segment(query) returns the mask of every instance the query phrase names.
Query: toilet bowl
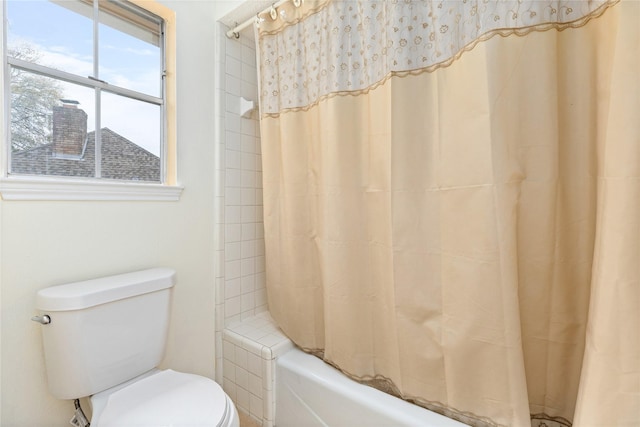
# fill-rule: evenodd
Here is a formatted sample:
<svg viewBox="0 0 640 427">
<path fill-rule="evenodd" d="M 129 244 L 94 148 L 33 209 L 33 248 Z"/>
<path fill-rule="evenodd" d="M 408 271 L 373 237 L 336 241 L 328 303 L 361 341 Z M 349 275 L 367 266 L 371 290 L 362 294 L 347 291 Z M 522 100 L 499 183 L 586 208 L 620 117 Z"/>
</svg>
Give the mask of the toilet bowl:
<svg viewBox="0 0 640 427">
<path fill-rule="evenodd" d="M 59 399 L 77 399 L 89 396 L 92 408 L 91 426 L 98 427 L 240 427 L 238 414 L 230 399 L 218 384 L 211 379 L 193 374 L 157 369 L 164 356 L 170 313 L 171 291 L 175 283 L 175 271 L 165 267 L 44 288 L 37 293 L 36 305 L 41 314 L 32 319 L 41 323 L 49 392 Z"/>
<path fill-rule="evenodd" d="M 129 425 L 139 427 L 147 426 L 159 427 L 163 426 L 182 427 L 239 427 L 239 421 L 237 412 L 232 402 L 219 385 L 206 377 L 169 370 L 155 370 L 123 384 L 93 395 L 90 400 L 93 411 L 91 425 L 95 427 L 123 427 Z"/>
</svg>

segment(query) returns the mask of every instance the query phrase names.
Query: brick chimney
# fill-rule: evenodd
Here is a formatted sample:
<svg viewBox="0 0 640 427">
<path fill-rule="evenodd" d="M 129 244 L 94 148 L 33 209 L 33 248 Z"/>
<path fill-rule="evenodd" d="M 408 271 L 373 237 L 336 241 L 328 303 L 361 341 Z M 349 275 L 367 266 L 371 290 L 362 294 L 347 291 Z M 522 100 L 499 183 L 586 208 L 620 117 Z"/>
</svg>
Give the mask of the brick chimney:
<svg viewBox="0 0 640 427">
<path fill-rule="evenodd" d="M 54 156 L 65 157 L 78 157 L 82 154 L 84 145 L 87 135 L 87 114 L 81 109 L 77 107 L 79 103 L 73 100 L 61 99 L 63 105 L 53 107 L 52 128 L 52 136 L 53 140 Z"/>
</svg>

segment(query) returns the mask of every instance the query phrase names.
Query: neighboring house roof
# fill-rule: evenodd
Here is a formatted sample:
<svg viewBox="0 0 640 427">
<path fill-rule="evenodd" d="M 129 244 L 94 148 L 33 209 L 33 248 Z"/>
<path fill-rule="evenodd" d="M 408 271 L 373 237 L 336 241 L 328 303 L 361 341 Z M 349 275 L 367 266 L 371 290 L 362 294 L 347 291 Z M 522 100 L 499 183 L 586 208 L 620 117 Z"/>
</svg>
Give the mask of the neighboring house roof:
<svg viewBox="0 0 640 427">
<path fill-rule="evenodd" d="M 101 133 L 101 178 L 113 179 L 149 181 L 160 182 L 160 158 L 144 149 L 108 128 L 102 128 Z M 11 173 L 18 174 L 66 176 L 83 177 L 95 177 L 95 132 L 88 132 L 81 155 L 56 155 L 53 143 L 22 151 L 12 152 L 11 163 Z"/>
</svg>

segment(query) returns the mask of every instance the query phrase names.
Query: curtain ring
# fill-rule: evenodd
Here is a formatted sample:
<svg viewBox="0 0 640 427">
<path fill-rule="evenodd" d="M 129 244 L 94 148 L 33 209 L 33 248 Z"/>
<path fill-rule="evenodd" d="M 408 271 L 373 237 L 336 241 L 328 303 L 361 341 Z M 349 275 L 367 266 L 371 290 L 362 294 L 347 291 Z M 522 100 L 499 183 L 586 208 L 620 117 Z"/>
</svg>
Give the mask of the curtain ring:
<svg viewBox="0 0 640 427">
<path fill-rule="evenodd" d="M 271 5 L 271 10 L 270 8 L 269 14 L 272 20 L 274 21 L 276 20 L 278 16 L 277 11 L 275 7 L 275 3 Z"/>
<path fill-rule="evenodd" d="M 232 32 L 234 38 L 239 40 L 240 36 L 239 32 L 235 31 Z M 234 28 L 237 28 L 238 26 L 238 22 L 235 22 L 234 24 Z"/>
</svg>

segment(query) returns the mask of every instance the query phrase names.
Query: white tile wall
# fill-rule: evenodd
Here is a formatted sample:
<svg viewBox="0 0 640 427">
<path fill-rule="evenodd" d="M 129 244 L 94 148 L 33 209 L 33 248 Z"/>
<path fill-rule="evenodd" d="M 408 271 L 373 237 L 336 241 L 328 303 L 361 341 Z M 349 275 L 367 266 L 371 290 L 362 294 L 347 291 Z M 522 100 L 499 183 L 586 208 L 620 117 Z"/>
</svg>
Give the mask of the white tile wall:
<svg viewBox="0 0 640 427">
<path fill-rule="evenodd" d="M 224 27 L 219 23 L 218 31 L 217 56 L 220 60 L 216 77 L 216 150 L 216 198 L 215 203 L 216 225 L 216 254 L 214 260 L 216 276 L 216 381 L 221 383 L 238 408 L 266 426 L 273 425 L 272 373 L 273 353 L 267 344 L 284 346 L 291 343 L 276 328 L 268 314 L 265 281 L 265 272 L 262 183 L 262 164 L 258 112 L 252 113 L 249 118 L 241 117 L 238 110 L 240 96 L 258 102 L 258 92 L 255 47 L 253 40 L 243 35 L 239 40 L 226 38 Z M 242 324 L 246 329 L 247 336 L 242 335 Z"/>
<path fill-rule="evenodd" d="M 258 102 L 255 48 L 253 40 L 243 35 L 239 40 L 227 38 L 221 31 L 220 36 L 224 39 L 225 53 L 224 73 L 225 113 L 224 123 L 225 129 L 224 156 L 224 174 L 225 178 L 224 199 L 225 263 L 233 270 L 224 275 L 225 303 L 225 317 L 225 324 L 229 324 L 252 316 L 267 309 L 264 279 L 264 237 L 262 218 L 262 184 L 261 167 L 262 163 L 260 145 L 258 114 L 254 111 L 249 118 L 241 117 L 238 110 L 239 96 Z M 232 261 L 239 261 L 239 272 L 237 264 L 229 265 Z"/>
<path fill-rule="evenodd" d="M 221 237 L 218 242 L 226 265 L 234 270 L 230 273 L 220 266 L 217 270 L 218 276 L 225 281 L 222 291 L 226 291 L 238 284 L 235 278 L 242 277 L 246 283 L 252 277 L 244 278 L 264 271 L 263 261 L 258 260 L 263 249 L 262 214 L 257 212 L 262 210 L 261 176 L 257 175 L 261 168 L 259 128 L 256 114 L 251 118 L 243 118 L 238 114 L 237 107 L 241 95 L 252 100 L 257 100 L 257 84 L 255 51 L 253 41 L 243 36 L 240 40 L 228 39 L 224 34 L 224 29 L 220 27 L 218 33 L 219 72 L 216 76 L 219 112 L 217 117 L 219 136 L 217 140 L 218 155 L 216 165 L 219 180 L 217 204 L 218 229 L 216 235 Z M 254 305 L 232 316 L 249 316 L 267 308 L 264 304 L 255 305 L 256 301 L 264 301 L 254 296 Z M 265 287 L 260 283 L 256 284 L 254 278 L 254 287 L 237 290 L 242 293 L 259 291 Z M 220 304 L 224 304 L 225 300 L 239 296 L 233 291 L 228 295 L 221 294 Z M 242 259 L 242 270 L 237 271 L 237 266 L 228 263 Z M 227 323 L 238 318 L 224 318 Z M 244 297 L 247 302 L 251 297 Z"/>
</svg>

